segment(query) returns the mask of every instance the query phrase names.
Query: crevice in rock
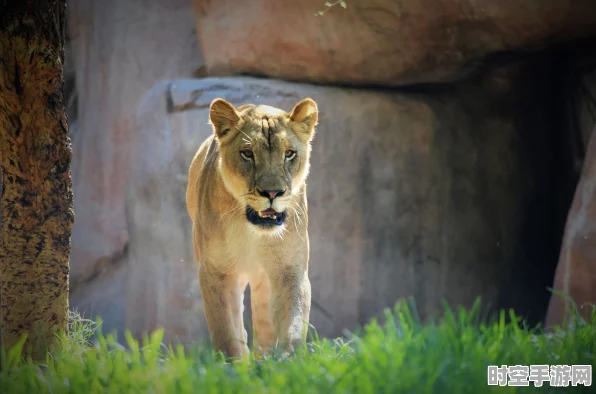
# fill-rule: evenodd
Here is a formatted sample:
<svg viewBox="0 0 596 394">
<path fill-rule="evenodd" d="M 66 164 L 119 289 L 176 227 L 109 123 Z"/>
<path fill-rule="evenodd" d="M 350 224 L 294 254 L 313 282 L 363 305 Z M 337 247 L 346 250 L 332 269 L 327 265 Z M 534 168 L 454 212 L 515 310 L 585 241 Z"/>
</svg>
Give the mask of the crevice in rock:
<svg viewBox="0 0 596 394">
<path fill-rule="evenodd" d="M 109 256 L 100 259 L 94 264 L 92 273 L 81 279 L 74 281 L 71 280 L 70 285 L 70 294 L 74 293 L 78 290 L 79 286 L 83 286 L 92 282 L 99 278 L 103 274 L 108 271 L 114 269 L 117 265 L 124 264 L 128 261 L 129 251 L 129 243 L 127 242 L 121 250 Z"/>
</svg>

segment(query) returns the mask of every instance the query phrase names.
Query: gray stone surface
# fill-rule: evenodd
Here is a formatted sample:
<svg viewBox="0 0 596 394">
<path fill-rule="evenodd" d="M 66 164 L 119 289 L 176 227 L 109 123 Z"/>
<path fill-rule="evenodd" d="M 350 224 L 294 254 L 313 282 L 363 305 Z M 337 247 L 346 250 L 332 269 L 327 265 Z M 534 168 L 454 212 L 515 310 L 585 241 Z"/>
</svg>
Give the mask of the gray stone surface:
<svg viewBox="0 0 596 394">
<path fill-rule="evenodd" d="M 310 274 L 313 290 L 312 323 L 322 336 L 340 336 L 344 329 L 354 329 L 404 297 L 414 297 L 421 318 L 436 316 L 441 310 L 441 301 L 470 306 L 478 295 L 491 307 L 512 307 L 533 319 L 542 319 L 556 259 L 544 244 L 556 243 L 549 225 L 553 202 L 547 191 L 552 190 L 550 171 L 552 126 L 544 115 L 546 95 L 543 90 L 545 75 L 535 72 L 535 64 L 517 65 L 495 70 L 484 77 L 434 92 L 408 94 L 316 86 L 250 78 L 215 78 L 162 81 L 147 92 L 137 111 L 135 129 L 140 137 L 133 153 L 137 159 L 126 204 L 130 235 L 126 325 L 136 333 L 161 327 L 166 329 L 166 340 L 194 341 L 207 338 L 192 251 L 191 228 L 184 203 L 187 169 L 196 150 L 211 131 L 208 121 L 208 106 L 215 97 L 223 97 L 236 105 L 249 102 L 273 105 L 289 110 L 301 97 L 313 97 L 320 106 L 320 122 L 313 144 L 312 168 L 308 183 L 311 251 Z M 543 273 L 534 272 L 537 265 L 543 266 Z"/>
</svg>

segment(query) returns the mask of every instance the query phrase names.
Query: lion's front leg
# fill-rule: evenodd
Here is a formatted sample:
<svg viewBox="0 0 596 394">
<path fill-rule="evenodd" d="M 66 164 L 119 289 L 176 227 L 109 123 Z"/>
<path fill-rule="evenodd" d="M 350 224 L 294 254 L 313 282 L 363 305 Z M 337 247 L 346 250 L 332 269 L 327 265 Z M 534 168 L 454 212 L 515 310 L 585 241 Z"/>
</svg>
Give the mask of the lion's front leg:
<svg viewBox="0 0 596 394">
<path fill-rule="evenodd" d="M 274 274 L 270 275 L 271 281 L 271 314 L 276 335 L 278 347 L 290 351 L 295 350 L 299 345 L 305 341 L 308 329 L 311 301 L 311 288 L 309 278 L 306 270 L 293 266 L 287 266 L 276 270 Z"/>
<path fill-rule="evenodd" d="M 205 315 L 214 351 L 221 351 L 229 358 L 241 358 L 249 352 L 242 314 L 243 310 L 243 296 L 246 285 L 239 282 L 237 275 L 227 275 L 210 271 L 204 261 L 199 266 L 199 283 L 204 305 Z"/>
<path fill-rule="evenodd" d="M 251 289 L 251 297 L 252 319 L 254 334 L 254 338 L 255 350 L 267 352 L 275 345 L 276 340 L 276 336 L 272 321 L 270 304 L 271 292 L 271 288 L 269 279 L 265 273 L 261 271 L 253 277 L 250 283 Z"/>
</svg>

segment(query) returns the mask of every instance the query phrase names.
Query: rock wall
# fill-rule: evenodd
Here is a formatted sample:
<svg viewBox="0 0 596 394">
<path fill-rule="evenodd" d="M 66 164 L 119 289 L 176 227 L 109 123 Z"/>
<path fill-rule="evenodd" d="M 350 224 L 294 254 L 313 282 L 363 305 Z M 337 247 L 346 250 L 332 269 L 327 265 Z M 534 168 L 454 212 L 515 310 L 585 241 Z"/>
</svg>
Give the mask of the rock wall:
<svg viewBox="0 0 596 394">
<path fill-rule="evenodd" d="M 138 142 L 133 139 L 132 127 L 135 111 L 141 97 L 152 85 L 163 78 L 191 77 L 194 71 L 202 65 L 190 4 L 185 0 L 164 2 L 155 0 L 110 0 L 99 2 L 87 0 L 70 0 L 68 4 L 68 23 L 72 65 L 75 71 L 77 96 L 76 120 L 70 119 L 73 150 L 72 172 L 76 218 L 73 230 L 71 262 L 71 306 L 86 314 L 98 314 L 104 318 L 106 329 L 123 328 L 127 268 L 127 250 L 131 236 L 124 209 L 124 200 L 130 179 L 129 171 L 135 159 L 131 150 Z"/>
<path fill-rule="evenodd" d="M 72 61 L 67 71 L 66 91 L 77 92 L 68 109 L 74 151 L 73 174 L 76 213 L 71 264 L 71 306 L 104 318 L 104 331 L 131 329 L 135 335 L 161 327 L 166 329 L 166 340 L 188 343 L 207 338 L 184 199 L 187 171 L 192 155 L 209 132 L 207 109 L 212 98 L 224 97 L 237 105 L 247 102 L 264 103 L 288 109 L 301 97 L 312 96 L 321 107 L 319 132 L 315 140 L 309 196 L 313 297 L 312 322 L 322 336 L 336 336 L 363 323 L 403 297 L 414 297 L 421 317 L 430 318 L 440 311 L 442 298 L 452 305 L 469 305 L 480 295 L 488 308 L 512 307 L 535 323 L 543 319 L 559 254 L 555 288 L 568 289 L 579 300 L 596 300 L 593 269 L 589 239 L 592 225 L 589 201 L 592 154 L 585 151 L 594 122 L 590 96 L 595 76 L 585 47 L 570 49 L 569 40 L 596 35 L 596 3 L 591 0 L 534 0 L 488 4 L 462 0 L 348 2 L 348 10 L 336 7 L 321 17 L 311 17 L 325 2 L 274 2 L 267 0 L 240 2 L 109 0 L 98 5 L 88 0 L 69 0 L 69 21 Z M 549 322 L 560 321 L 565 312 L 554 300 L 549 309 Z M 569 218 L 566 213 L 582 168 L 584 172 Z M 554 42 L 562 42 L 561 50 L 529 54 Z M 274 78 L 345 86 L 339 87 L 279 81 Z M 229 77 L 234 74 L 251 74 L 267 78 Z M 227 77 L 198 79 L 207 74 Z"/>
<path fill-rule="evenodd" d="M 588 319 L 596 302 L 596 172 L 596 133 L 592 133 L 583 172 L 577 188 L 568 218 L 553 289 L 562 294 L 555 293 L 550 302 L 546 322 L 549 326 L 561 324 L 577 309 L 582 317 Z"/>
<path fill-rule="evenodd" d="M 209 135 L 208 107 L 212 99 L 222 96 L 236 105 L 252 101 L 290 109 L 295 102 L 309 95 L 319 103 L 321 118 L 313 148 L 312 170 L 308 182 L 311 252 L 310 273 L 313 289 L 312 323 L 322 336 L 340 336 L 344 329 L 354 329 L 400 299 L 413 296 L 422 319 L 440 312 L 442 298 L 453 305 L 470 305 L 478 294 L 493 308 L 512 307 L 536 320 L 542 318 L 549 295 L 545 288 L 551 275 L 535 275 L 533 267 L 538 263 L 554 267 L 556 256 L 544 249 L 544 242 L 553 242 L 548 224 L 553 201 L 545 191 L 553 186 L 545 167 L 551 166 L 551 125 L 541 114 L 549 108 L 542 87 L 549 74 L 535 73 L 533 64 L 517 64 L 493 71 L 480 79 L 456 85 L 435 93 L 401 93 L 316 86 L 250 78 L 210 78 L 199 80 L 175 80 L 159 83 L 146 95 L 138 110 L 136 131 L 148 137 L 140 142 L 134 184 L 126 206 L 131 230 L 127 325 L 137 333 L 164 326 L 169 340 L 192 340 L 207 338 L 192 252 L 191 227 L 184 202 L 188 166 L 201 141 Z"/>
<path fill-rule="evenodd" d="M 562 116 L 560 125 L 569 147 L 570 157 L 562 158 L 572 161 L 574 173 L 572 178 L 574 193 L 570 211 L 564 213 L 565 226 L 559 260 L 552 288 L 563 295 L 556 294 L 551 298 L 545 323 L 550 326 L 562 324 L 576 306 L 584 317 L 588 317 L 592 309 L 589 304 L 596 304 L 596 211 L 595 202 L 596 155 L 596 98 L 596 41 L 577 45 L 560 53 L 566 77 L 562 82 L 560 111 Z M 565 182 L 560 182 L 561 187 L 566 187 Z M 575 305 L 569 304 L 571 300 Z"/>
<path fill-rule="evenodd" d="M 325 2 L 318 0 L 289 1 L 267 0 L 238 1 L 234 0 L 193 0 L 199 40 L 203 50 L 208 75 L 215 76 L 246 74 L 293 80 L 328 84 L 398 86 L 408 84 L 436 82 L 451 82 L 468 76 L 496 55 L 544 47 L 548 44 L 596 35 L 596 2 L 592 0 L 535 0 L 513 1 L 435 0 L 400 1 L 386 0 L 347 1 L 347 9 L 334 7 L 321 17 L 312 16 L 324 7 Z"/>
</svg>

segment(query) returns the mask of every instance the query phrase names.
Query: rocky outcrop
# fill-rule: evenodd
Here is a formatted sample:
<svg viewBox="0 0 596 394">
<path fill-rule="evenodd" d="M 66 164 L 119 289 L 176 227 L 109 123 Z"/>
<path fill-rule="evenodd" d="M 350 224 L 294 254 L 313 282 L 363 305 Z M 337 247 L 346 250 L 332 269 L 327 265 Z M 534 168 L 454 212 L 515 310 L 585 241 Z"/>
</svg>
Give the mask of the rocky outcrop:
<svg viewBox="0 0 596 394">
<path fill-rule="evenodd" d="M 203 50 L 207 72 L 211 76 L 246 74 L 291 80 L 330 84 L 395 86 L 418 83 L 455 81 L 471 74 L 489 58 L 496 54 L 542 48 L 547 44 L 596 34 L 596 2 L 592 0 L 539 0 L 505 1 L 437 0 L 411 1 L 347 1 L 347 10 L 335 6 L 320 18 L 313 15 L 325 6 L 322 0 L 289 1 L 259 0 L 240 2 L 232 0 L 193 0 L 198 36 Z"/>
<path fill-rule="evenodd" d="M 548 310 L 546 324 L 550 326 L 557 325 L 564 323 L 566 318 L 578 311 L 582 317 L 589 319 L 596 301 L 596 132 L 593 132 L 587 153 L 584 169 L 569 213 L 553 288 L 556 292 L 551 299 Z"/>
<path fill-rule="evenodd" d="M 207 338 L 184 199 L 188 164 L 201 141 L 209 134 L 207 107 L 211 99 L 222 96 L 236 104 L 248 102 L 266 103 L 288 109 L 300 98 L 311 95 L 321 106 L 320 129 L 314 143 L 313 169 L 309 182 L 313 323 L 322 336 L 335 336 L 362 323 L 403 297 L 414 297 L 421 317 L 436 316 L 443 298 L 450 304 L 469 305 L 478 295 L 492 308 L 513 307 L 533 322 L 543 319 L 559 253 L 555 289 L 568 292 L 579 303 L 593 299 L 590 233 L 593 219 L 589 199 L 594 154 L 585 151 L 594 123 L 593 89 L 596 81 L 584 49 L 562 51 L 556 56 L 529 54 L 552 43 L 596 34 L 596 3 L 592 0 L 537 0 L 481 3 L 468 0 L 347 2 L 347 10 L 335 6 L 321 18 L 313 15 L 325 5 L 317 0 L 278 2 L 263 0 L 244 2 L 194 0 L 194 22 L 191 3 L 130 0 L 102 2 L 101 6 L 87 0 L 69 1 L 69 32 L 74 60 L 66 70 L 66 92 L 77 92 L 79 100 L 68 105 L 74 156 L 72 166 L 76 214 L 71 259 L 71 306 L 104 318 L 104 330 L 130 328 L 136 335 L 160 327 L 166 328 L 166 340 L 189 342 Z M 175 79 L 201 76 L 249 74 L 317 84 L 298 84 L 269 79 L 243 78 Z M 565 314 L 564 305 L 551 301 L 549 322 L 559 322 Z M 569 217 L 566 212 L 582 167 L 584 172 Z M 389 88 L 428 82 L 451 83 L 394 89 Z M 361 89 L 320 86 L 324 83 L 365 87 Z M 565 221 L 564 249 L 558 251 Z M 206 58 L 203 68 L 197 34 Z"/>
<path fill-rule="evenodd" d="M 545 323 L 550 326 L 560 325 L 578 308 L 582 316 L 586 318 L 590 315 L 593 306 L 596 302 L 596 118 L 596 67 L 595 45 L 581 45 L 560 55 L 566 60 L 565 72 L 566 76 L 561 95 L 562 129 L 570 148 L 572 163 L 579 176 L 570 177 L 575 191 L 571 208 L 564 216 L 566 220 L 558 266 L 555 274 L 553 287 L 555 291 L 550 301 Z M 565 187 L 564 182 L 557 182 L 560 186 Z"/>
<path fill-rule="evenodd" d="M 135 159 L 131 150 L 137 143 L 131 130 L 134 114 L 140 98 L 152 85 L 163 78 L 192 76 L 195 69 L 202 65 L 190 5 L 186 0 L 169 1 L 113 0 L 98 2 L 87 0 L 73 0 L 68 3 L 68 24 L 73 58 L 69 59 L 75 71 L 78 96 L 77 119 L 70 119 L 73 148 L 72 172 L 76 218 L 73 230 L 71 262 L 71 306 L 87 314 L 98 314 L 104 318 L 106 331 L 112 328 L 122 328 L 125 287 L 119 285 L 128 269 L 117 265 L 126 265 L 126 255 L 131 236 L 124 209 L 125 194 L 130 180 L 129 171 Z"/>
<path fill-rule="evenodd" d="M 544 248 L 545 241 L 555 243 L 548 225 L 552 202 L 546 191 L 553 187 L 548 171 L 552 141 L 552 124 L 543 114 L 546 108 L 544 86 L 548 76 L 535 72 L 535 65 L 516 64 L 487 73 L 484 77 L 430 94 L 419 92 L 401 93 L 316 86 L 250 78 L 217 78 L 165 81 L 151 89 L 140 104 L 135 129 L 145 137 L 139 140 L 127 209 L 130 235 L 127 319 L 127 327 L 137 334 L 160 327 L 166 328 L 166 340 L 194 341 L 207 338 L 191 241 L 191 225 L 184 203 L 188 166 L 199 144 L 212 132 L 208 122 L 208 106 L 215 97 L 223 97 L 236 105 L 251 102 L 273 105 L 289 110 L 296 101 L 309 95 L 320 104 L 320 122 L 313 146 L 312 168 L 308 183 L 311 251 L 310 274 L 313 290 L 312 323 L 322 336 L 340 336 L 344 329 L 354 329 L 400 299 L 414 296 L 420 316 L 424 318 L 440 313 L 442 299 L 451 304 L 470 305 L 478 295 L 491 307 L 511 307 L 535 320 L 542 318 L 549 295 L 547 288 L 557 257 Z M 536 264 L 552 268 L 542 273 L 534 273 Z"/>
</svg>

